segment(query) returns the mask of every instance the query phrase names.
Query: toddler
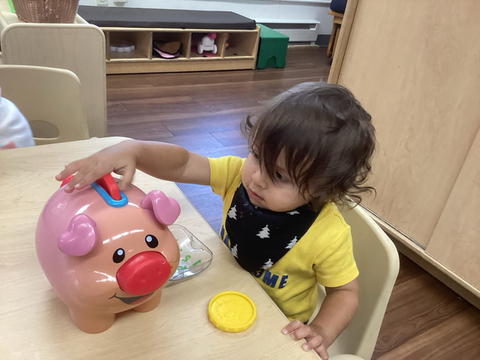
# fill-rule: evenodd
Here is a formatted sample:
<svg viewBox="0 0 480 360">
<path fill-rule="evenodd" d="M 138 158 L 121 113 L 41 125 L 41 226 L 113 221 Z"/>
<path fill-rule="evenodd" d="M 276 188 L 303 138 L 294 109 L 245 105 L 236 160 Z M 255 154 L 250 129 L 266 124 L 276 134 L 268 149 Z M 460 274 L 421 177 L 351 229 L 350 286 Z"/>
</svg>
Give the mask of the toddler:
<svg viewBox="0 0 480 360">
<path fill-rule="evenodd" d="M 220 235 L 239 265 L 250 273 L 291 321 L 281 332 L 297 340 L 306 339 L 302 347 L 305 351 L 314 350 L 324 360 L 328 359 L 327 349 L 345 328 L 355 313 L 358 301 L 357 269 L 353 255 L 350 229 L 335 206 L 352 201 L 360 203 L 360 193 L 373 189 L 363 185 L 370 170 L 370 158 L 374 150 L 375 136 L 370 116 L 345 87 L 320 82 L 300 84 L 278 96 L 255 118 L 251 116 L 242 123 L 242 129 L 249 141 L 250 153 L 246 159 L 230 156 L 218 158 L 208 158 L 172 144 L 128 140 L 103 150 L 87 158 L 68 164 L 56 179 L 61 181 L 69 175 L 76 174 L 65 188 L 66 193 L 81 189 L 107 173 L 112 171 L 123 176 L 118 185 L 122 189 L 130 184 L 136 169 L 165 180 L 210 185 L 214 193 L 221 195 L 223 200 L 223 220 Z M 317 282 L 326 288 L 326 297 L 317 315 L 311 320 L 317 301 Z"/>
<path fill-rule="evenodd" d="M 17 107 L 12 102 L 5 98 L 1 97 L 2 93 L 0 87 L 0 150 L 10 149 L 14 148 L 34 146 L 35 144 L 31 129 L 29 123 Z"/>
</svg>

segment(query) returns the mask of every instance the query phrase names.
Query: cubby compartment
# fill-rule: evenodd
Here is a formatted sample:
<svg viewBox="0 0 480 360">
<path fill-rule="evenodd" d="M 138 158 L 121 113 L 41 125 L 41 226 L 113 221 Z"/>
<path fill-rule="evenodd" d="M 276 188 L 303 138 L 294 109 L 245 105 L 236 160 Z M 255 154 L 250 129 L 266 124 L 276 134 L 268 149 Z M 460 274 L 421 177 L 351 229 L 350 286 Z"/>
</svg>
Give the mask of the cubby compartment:
<svg viewBox="0 0 480 360">
<path fill-rule="evenodd" d="M 181 46 L 179 52 L 179 56 L 170 59 L 162 57 L 162 56 L 155 52 L 155 50 L 152 51 L 152 60 L 166 60 L 185 59 L 189 57 L 190 33 L 186 32 L 173 32 L 155 31 L 152 33 L 153 43 L 153 48 L 155 45 L 166 44 L 174 42 L 180 42 Z"/>
<path fill-rule="evenodd" d="M 151 53 L 152 33 L 147 31 L 120 31 L 110 31 L 106 32 L 107 40 L 107 44 L 106 48 L 107 52 L 107 60 L 115 61 L 116 60 L 147 60 L 151 59 Z M 128 45 L 132 45 L 134 47 L 129 51 L 125 49 Z M 117 48 L 123 48 L 123 51 L 117 51 L 121 49 Z M 117 50 L 112 50 L 116 48 Z"/>
<path fill-rule="evenodd" d="M 223 54 L 221 47 L 222 46 L 219 42 L 219 37 L 220 33 L 216 32 L 200 32 L 191 32 L 191 41 L 190 58 L 202 58 L 207 59 L 218 58 L 222 58 Z M 215 34 L 215 38 L 213 40 L 214 45 L 216 48 L 215 52 L 205 44 L 202 41 L 203 38 L 209 36 L 209 34 Z M 202 45 L 204 49 L 200 50 L 199 48 L 199 43 L 201 47 Z"/>
<path fill-rule="evenodd" d="M 258 34 L 255 32 L 230 32 L 226 34 L 226 47 L 224 57 L 247 57 L 256 56 L 258 45 Z"/>
</svg>

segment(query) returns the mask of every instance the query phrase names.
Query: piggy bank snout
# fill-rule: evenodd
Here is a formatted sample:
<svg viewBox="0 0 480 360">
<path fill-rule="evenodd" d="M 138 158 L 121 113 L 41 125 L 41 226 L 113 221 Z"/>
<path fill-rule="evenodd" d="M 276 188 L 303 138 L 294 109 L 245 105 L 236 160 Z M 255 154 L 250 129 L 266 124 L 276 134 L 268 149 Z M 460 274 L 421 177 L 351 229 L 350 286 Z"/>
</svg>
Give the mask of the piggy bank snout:
<svg viewBox="0 0 480 360">
<path fill-rule="evenodd" d="M 170 277 L 171 267 L 166 258 L 161 253 L 152 251 L 148 251 L 137 254 L 131 258 L 124 264 L 118 270 L 116 275 L 117 281 L 121 290 L 133 295 L 143 295 L 151 293 L 160 288 Z"/>
</svg>

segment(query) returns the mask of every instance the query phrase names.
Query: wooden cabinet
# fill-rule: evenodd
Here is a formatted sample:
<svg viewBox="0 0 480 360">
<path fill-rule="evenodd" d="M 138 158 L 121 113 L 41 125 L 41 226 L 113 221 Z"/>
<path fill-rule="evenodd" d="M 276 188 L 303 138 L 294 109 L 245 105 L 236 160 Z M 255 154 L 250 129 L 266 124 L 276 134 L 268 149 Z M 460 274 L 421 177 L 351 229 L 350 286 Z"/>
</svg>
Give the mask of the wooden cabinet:
<svg viewBox="0 0 480 360">
<path fill-rule="evenodd" d="M 394 237 L 401 249 L 477 306 L 480 302 L 480 187 L 480 102 L 477 97 L 480 92 L 480 22 L 480 3 L 462 3 L 445 0 L 403 1 L 349 0 L 328 82 L 343 84 L 349 88 L 371 114 L 377 131 L 378 146 L 373 162 L 373 173 L 370 183 L 378 192 L 376 197 L 367 198 L 364 203 L 388 233 Z"/>
<path fill-rule="evenodd" d="M 453 270 L 476 289 L 480 289 L 480 131 L 477 135 L 459 174 L 430 240 L 426 248 L 427 253 L 448 268 Z"/>
<path fill-rule="evenodd" d="M 251 69 L 255 69 L 259 38 L 259 27 L 253 30 L 184 29 L 156 28 L 116 28 L 102 27 L 106 40 L 106 68 L 107 74 L 132 73 L 167 72 Z M 192 46 L 192 35 L 196 34 L 213 33 L 217 35 L 215 41 L 218 51 L 213 57 L 198 54 Z M 164 42 L 181 41 L 182 49 L 179 57 L 172 59 L 166 59 L 152 55 L 152 45 L 154 41 Z M 110 44 L 118 43 L 123 41 L 131 43 L 135 46 L 135 51 L 118 53 L 110 51 Z"/>
</svg>

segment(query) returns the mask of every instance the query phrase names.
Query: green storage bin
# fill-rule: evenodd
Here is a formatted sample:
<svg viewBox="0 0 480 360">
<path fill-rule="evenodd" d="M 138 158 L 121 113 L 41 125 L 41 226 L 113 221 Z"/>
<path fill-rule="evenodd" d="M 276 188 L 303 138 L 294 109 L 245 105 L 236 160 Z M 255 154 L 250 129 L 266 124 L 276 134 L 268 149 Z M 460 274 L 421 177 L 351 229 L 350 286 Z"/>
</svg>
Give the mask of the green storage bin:
<svg viewBox="0 0 480 360">
<path fill-rule="evenodd" d="M 286 61 L 286 55 L 289 39 L 289 37 L 265 26 L 261 24 L 257 24 L 260 28 L 260 38 L 256 68 L 261 69 L 268 67 L 272 67 L 281 68 L 285 67 Z"/>
</svg>

